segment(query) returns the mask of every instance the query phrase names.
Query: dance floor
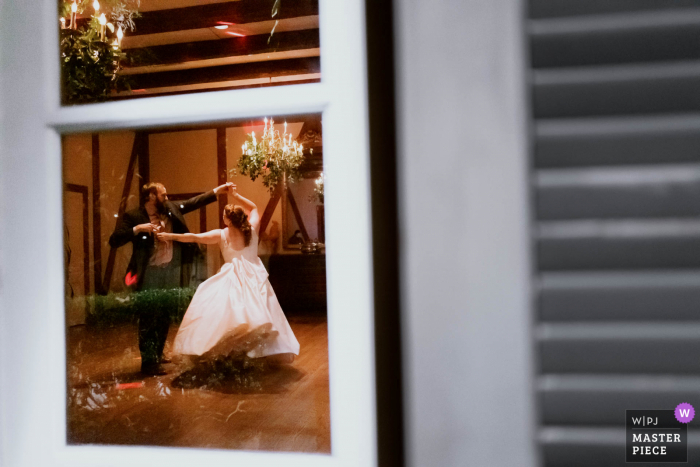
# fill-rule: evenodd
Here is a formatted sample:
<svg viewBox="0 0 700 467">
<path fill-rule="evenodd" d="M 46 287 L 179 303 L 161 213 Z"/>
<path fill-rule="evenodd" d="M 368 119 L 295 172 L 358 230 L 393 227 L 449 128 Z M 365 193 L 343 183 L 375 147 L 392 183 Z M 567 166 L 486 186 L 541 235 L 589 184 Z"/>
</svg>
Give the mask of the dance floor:
<svg viewBox="0 0 700 467">
<path fill-rule="evenodd" d="M 164 365 L 168 372 L 165 376 L 143 378 L 138 372 L 140 364 L 135 325 L 127 324 L 105 329 L 92 329 L 81 325 L 68 329 L 68 443 L 73 444 L 112 444 L 330 453 L 330 422 L 328 366 L 327 327 L 325 319 L 290 319 L 290 324 L 301 345 L 300 355 L 292 365 L 277 366 L 255 363 L 242 367 L 203 374 L 185 373 L 175 363 Z M 166 347 L 166 356 L 176 331 L 173 326 Z"/>
</svg>

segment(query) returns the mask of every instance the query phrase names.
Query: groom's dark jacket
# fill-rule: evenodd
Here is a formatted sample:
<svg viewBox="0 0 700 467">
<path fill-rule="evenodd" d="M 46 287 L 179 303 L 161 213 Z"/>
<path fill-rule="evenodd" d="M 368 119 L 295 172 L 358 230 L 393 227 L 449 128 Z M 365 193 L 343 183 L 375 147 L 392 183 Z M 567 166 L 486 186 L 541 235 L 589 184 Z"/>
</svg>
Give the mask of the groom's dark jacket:
<svg viewBox="0 0 700 467">
<path fill-rule="evenodd" d="M 133 245 L 133 252 L 127 270 L 127 279 L 136 277 L 136 281 L 132 286 L 136 291 L 141 289 L 148 264 L 153 253 L 155 239 L 153 234 L 142 233 L 134 234 L 133 228 L 140 224 L 151 223 L 145 208 L 142 206 L 125 213 L 110 237 L 109 241 L 110 247 L 117 248 L 131 241 Z M 164 203 L 166 211 L 172 223 L 172 233 L 180 234 L 189 232 L 183 216 L 187 213 L 200 208 L 215 201 L 217 197 L 212 190 L 184 201 L 177 201 L 173 202 L 169 200 Z M 197 246 L 191 243 L 182 243 L 181 248 L 181 261 L 183 265 L 192 262 Z"/>
</svg>

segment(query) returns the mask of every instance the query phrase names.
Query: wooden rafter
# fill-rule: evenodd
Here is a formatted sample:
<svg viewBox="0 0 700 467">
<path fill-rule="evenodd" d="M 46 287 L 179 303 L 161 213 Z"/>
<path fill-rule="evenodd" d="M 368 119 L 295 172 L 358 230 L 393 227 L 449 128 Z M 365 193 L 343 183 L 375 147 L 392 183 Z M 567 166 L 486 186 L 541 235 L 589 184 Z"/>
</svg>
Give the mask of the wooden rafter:
<svg viewBox="0 0 700 467">
<path fill-rule="evenodd" d="M 169 127 L 157 129 L 149 130 L 149 134 L 176 133 L 186 131 L 209 130 L 214 130 L 222 127 L 221 123 L 216 124 L 204 123 L 203 124 L 183 125 Z M 239 120 L 229 121 L 224 124 L 225 128 L 233 128 L 259 126 L 263 126 L 263 117 L 255 119 L 248 118 Z M 291 114 L 284 117 L 284 118 L 289 124 L 303 122 L 310 118 L 314 118 L 316 114 Z"/>
<path fill-rule="evenodd" d="M 88 186 L 82 185 L 67 183 L 65 188 L 67 192 L 73 192 L 81 194 L 83 210 L 82 214 L 83 232 L 83 252 L 84 256 L 83 263 L 84 287 L 84 293 L 86 296 L 90 294 L 90 264 L 89 241 L 89 215 Z"/>
<path fill-rule="evenodd" d="M 283 189 L 282 184 L 278 184 L 275 191 L 271 196 L 261 218 L 260 225 L 260 237 L 265 232 L 275 210 L 278 203 L 281 198 Z"/>
<path fill-rule="evenodd" d="M 132 89 L 144 89 L 162 87 L 184 86 L 184 85 L 242 80 L 300 75 L 320 73 L 320 57 L 315 57 L 257 62 L 200 68 L 132 75 Z"/>
<path fill-rule="evenodd" d="M 148 134 L 136 133 L 134 139 L 132 150 L 128 166 L 118 210 L 117 221 L 117 226 L 121 221 L 126 210 L 126 206 L 134 175 L 137 158 L 141 159 L 139 153 L 145 149 L 148 138 Z M 117 248 L 111 247 L 105 272 L 102 288 L 105 292 L 109 290 L 116 256 Z M 143 164 L 139 163 L 139 169 L 141 170 Z M 144 139 L 146 142 L 144 145 Z"/>
<path fill-rule="evenodd" d="M 172 9 L 142 12 L 142 17 L 136 20 L 136 28 L 132 35 L 151 34 L 183 30 L 213 27 L 221 22 L 240 24 L 267 21 L 273 19 L 286 19 L 307 16 L 318 15 L 318 0 L 298 0 L 284 3 L 275 18 L 271 16 L 274 0 L 241 0 L 229 2 Z"/>
<path fill-rule="evenodd" d="M 288 188 L 286 194 L 296 220 L 305 242 L 309 242 L 310 238 L 305 227 L 303 220 L 297 205 L 294 197 Z"/>
<path fill-rule="evenodd" d="M 99 134 L 93 132 L 92 137 L 92 216 L 93 238 L 93 266 L 94 274 L 95 292 L 99 294 L 103 293 L 102 284 L 102 256 L 101 252 L 102 248 L 101 225 L 100 192 L 100 155 Z"/>
<path fill-rule="evenodd" d="M 217 174 L 218 184 L 221 185 L 227 182 L 228 178 L 227 167 L 227 147 L 226 128 L 217 128 L 216 132 L 217 142 Z M 223 193 L 218 196 L 219 213 L 222 213 L 227 203 L 228 196 L 227 193 Z M 225 226 L 222 215 L 219 215 L 219 227 L 223 229 Z"/>
<path fill-rule="evenodd" d="M 318 0 L 296 0 L 292 2 L 285 3 L 274 18 L 271 16 L 274 0 L 239 0 L 229 2 L 170 9 L 141 12 L 141 17 L 135 20 L 135 30 L 127 33 L 133 36 L 213 27 L 221 22 L 232 24 L 242 24 L 295 18 L 309 16 L 315 16 L 319 15 Z M 90 18 L 86 16 L 77 19 L 78 28 L 84 27 L 89 22 Z"/>
<path fill-rule="evenodd" d="M 137 93 L 116 95 L 110 98 L 110 100 L 124 100 L 139 99 L 156 96 L 167 96 L 206 92 L 212 91 L 212 89 L 207 87 L 199 89 L 179 89 L 163 91 L 161 90 L 150 91 L 147 93 Z M 252 88 L 261 88 L 275 86 L 282 84 L 298 85 L 302 84 L 319 83 L 321 78 L 312 78 L 310 79 L 298 79 L 285 83 L 276 82 L 272 81 L 264 83 L 258 83 L 242 85 L 238 84 L 230 86 L 216 87 L 216 91 L 249 89 Z"/>
<path fill-rule="evenodd" d="M 319 29 L 314 29 L 284 32 L 274 34 L 273 40 L 268 42 L 269 34 L 214 40 L 171 44 L 140 48 L 127 49 L 127 60 L 131 57 L 139 61 L 133 62 L 132 66 L 168 65 L 203 60 L 219 59 L 227 57 L 242 56 L 316 48 L 320 48 Z"/>
</svg>

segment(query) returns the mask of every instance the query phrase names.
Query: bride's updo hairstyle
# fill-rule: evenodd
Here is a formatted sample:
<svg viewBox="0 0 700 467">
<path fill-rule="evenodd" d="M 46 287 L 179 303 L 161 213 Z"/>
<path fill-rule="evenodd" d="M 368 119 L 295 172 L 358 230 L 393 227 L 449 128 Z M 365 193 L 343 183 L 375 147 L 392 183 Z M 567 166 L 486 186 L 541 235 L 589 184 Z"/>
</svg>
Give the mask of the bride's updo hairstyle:
<svg viewBox="0 0 700 467">
<path fill-rule="evenodd" d="M 243 233 L 244 237 L 245 246 L 248 247 L 252 236 L 252 227 L 248 220 L 248 216 L 242 207 L 231 204 L 227 204 L 224 209 L 224 215 L 228 218 L 231 223 L 231 225 Z"/>
</svg>

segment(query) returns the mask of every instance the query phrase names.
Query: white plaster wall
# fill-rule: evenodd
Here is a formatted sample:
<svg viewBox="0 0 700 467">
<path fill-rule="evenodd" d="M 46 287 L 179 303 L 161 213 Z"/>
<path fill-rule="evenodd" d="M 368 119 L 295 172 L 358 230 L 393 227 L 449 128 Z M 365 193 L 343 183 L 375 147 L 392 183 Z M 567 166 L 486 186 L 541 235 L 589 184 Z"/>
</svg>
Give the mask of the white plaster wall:
<svg viewBox="0 0 700 467">
<path fill-rule="evenodd" d="M 395 28 L 398 49 L 397 53 L 401 234 L 406 406 L 408 460 L 410 466 L 510 466 L 529 467 L 537 464 L 532 380 L 533 364 L 531 338 L 529 210 L 527 177 L 528 155 L 523 27 L 524 2 L 520 0 L 396 0 Z"/>
</svg>

